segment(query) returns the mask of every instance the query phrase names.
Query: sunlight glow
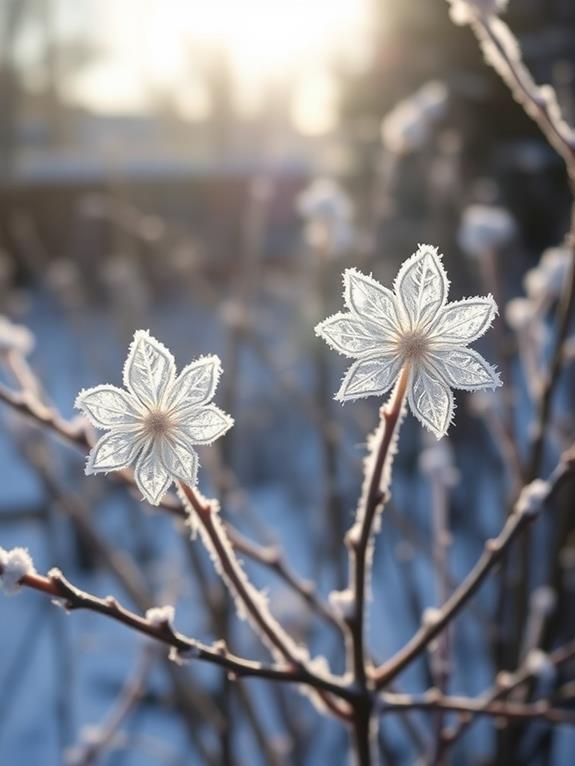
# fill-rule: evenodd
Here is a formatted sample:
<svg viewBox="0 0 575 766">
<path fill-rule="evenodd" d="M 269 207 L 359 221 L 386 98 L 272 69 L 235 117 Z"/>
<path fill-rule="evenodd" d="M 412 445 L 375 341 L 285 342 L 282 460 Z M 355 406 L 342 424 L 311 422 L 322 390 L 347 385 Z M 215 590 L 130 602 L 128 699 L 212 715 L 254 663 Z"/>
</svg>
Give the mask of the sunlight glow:
<svg viewBox="0 0 575 766">
<path fill-rule="evenodd" d="M 194 104 L 195 97 L 182 93 L 190 82 L 196 94 L 201 93 L 198 83 L 208 62 L 217 54 L 224 55 L 233 75 L 235 98 L 240 106 L 253 104 L 274 81 L 295 83 L 294 108 L 297 122 L 305 131 L 309 126 L 313 134 L 329 123 L 333 100 L 326 74 L 335 57 L 356 62 L 365 54 L 365 30 L 368 0 L 211 0 L 207 3 L 199 0 L 91 0 L 94 25 L 103 56 L 72 78 L 68 89 L 69 97 L 87 107 L 100 111 L 132 111 L 145 108 L 153 92 L 172 92 L 183 105 Z M 306 84 L 304 74 L 313 71 L 313 81 Z M 204 97 L 198 112 L 205 113 Z M 297 83 L 302 85 L 303 93 L 297 92 Z M 316 109 L 314 93 L 319 95 Z"/>
</svg>

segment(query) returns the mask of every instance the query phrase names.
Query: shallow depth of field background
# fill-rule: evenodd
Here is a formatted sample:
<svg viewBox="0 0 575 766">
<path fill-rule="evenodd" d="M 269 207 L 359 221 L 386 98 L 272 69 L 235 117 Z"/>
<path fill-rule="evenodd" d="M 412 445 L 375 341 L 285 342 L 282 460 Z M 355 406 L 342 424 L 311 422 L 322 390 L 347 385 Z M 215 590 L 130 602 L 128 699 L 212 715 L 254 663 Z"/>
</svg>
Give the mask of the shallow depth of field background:
<svg viewBox="0 0 575 766">
<path fill-rule="evenodd" d="M 202 456 L 201 489 L 221 497 L 227 519 L 262 543 L 280 542 L 291 565 L 326 594 L 343 582 L 346 561 L 341 537 L 351 520 L 360 484 L 365 437 L 377 420 L 377 401 L 339 405 L 331 400 L 346 363 L 313 335 L 316 322 L 341 307 L 340 273 L 352 264 L 390 285 L 400 263 L 423 241 L 439 245 L 452 282 L 451 299 L 487 292 L 480 263 L 465 256 L 457 241 L 462 213 L 470 203 L 499 204 L 516 216 L 518 233 L 498 256 L 500 303 L 523 294 L 522 277 L 567 232 L 570 201 L 563 165 L 484 63 L 469 30 L 454 27 L 441 0 L 212 0 L 208 4 L 193 0 L 0 0 L 0 312 L 31 328 L 37 338 L 31 361 L 54 404 L 69 418 L 77 391 L 102 382 L 120 384 L 122 364 L 134 329 L 145 328 L 171 348 L 180 367 L 202 353 L 218 352 L 225 368 L 216 401 L 235 416 L 236 428 Z M 171 699 L 171 680 L 164 661 L 127 630 L 91 614 L 65 615 L 35 593 L 0 601 L 0 762 L 55 766 L 82 754 L 90 726 L 100 726 L 128 678 L 145 665 L 144 694 L 99 762 L 117 766 L 202 763 Z M 70 517 L 66 504 L 80 505 L 123 566 L 137 564 L 157 603 L 177 603 L 177 627 L 207 641 L 217 638 L 203 602 L 221 595 L 199 542 L 194 560 L 174 524 L 104 477 L 84 477 L 82 458 L 3 409 L 0 413 L 0 545 L 28 545 L 41 572 L 56 565 L 83 588 L 133 603 Z M 223 712 L 230 724 L 228 761 L 235 764 L 285 763 L 344 764 L 345 733 L 292 692 L 248 682 L 236 687 L 211 668 L 194 664 L 183 671 L 206 699 L 195 707 L 192 725 L 207 747 L 219 752 Z M 403 427 L 390 507 L 378 539 L 370 629 L 374 653 L 381 658 L 396 650 L 418 626 L 422 610 L 437 603 L 430 560 L 430 486 L 418 457 L 431 444 L 410 415 Z M 503 521 L 508 479 L 484 417 L 485 403 L 460 391 L 449 440 L 458 480 L 450 492 L 451 575 L 460 580 Z M 575 120 L 575 7 L 570 0 L 516 0 L 507 15 L 537 80 L 554 83 L 568 119 Z M 380 123 L 387 111 L 431 79 L 446 84 L 448 105 L 423 148 L 398 160 L 386 209 L 374 215 L 373 196 L 381 154 Z M 295 199 L 318 176 L 336 177 L 355 202 L 353 230 L 347 246 L 327 257 L 309 247 Z M 454 689 L 472 695 L 490 684 L 496 590 L 491 580 L 455 632 Z M 285 625 L 341 669 L 341 650 L 333 631 L 310 617 L 303 603 L 264 568 L 246 563 Z M 531 411 L 512 332 L 506 331 L 507 395 L 514 398 L 519 444 L 526 444 Z M 484 722 L 474 727 L 458 750 L 460 763 L 485 763 L 496 745 L 496 728 Z M 266 656 L 245 625 L 219 608 L 230 646 L 252 657 Z M 408 763 L 413 753 L 402 729 L 389 717 L 382 734 L 389 763 Z M 567 572 L 550 642 L 573 636 L 572 581 Z M 560 728 L 544 746 L 545 764 L 569 764 L 575 733 Z M 427 688 L 429 668 L 421 661 L 400 679 L 405 689 Z M 566 385 L 559 398 L 560 425 L 569 432 L 573 394 Z M 548 581 L 548 561 L 532 556 L 531 587 Z M 517 745 L 528 750 L 547 733 L 539 724 Z M 552 517 L 537 527 L 538 542 L 553 539 Z M 265 755 L 254 731 L 256 716 L 271 747 Z M 496 362 L 493 336 L 477 346 Z"/>
</svg>

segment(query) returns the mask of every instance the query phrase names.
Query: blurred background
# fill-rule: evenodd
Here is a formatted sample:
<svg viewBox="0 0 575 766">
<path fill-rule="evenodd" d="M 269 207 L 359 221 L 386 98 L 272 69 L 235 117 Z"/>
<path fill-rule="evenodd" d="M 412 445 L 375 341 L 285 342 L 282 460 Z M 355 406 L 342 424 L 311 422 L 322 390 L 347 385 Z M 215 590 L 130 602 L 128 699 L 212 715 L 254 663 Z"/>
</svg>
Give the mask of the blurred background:
<svg viewBox="0 0 575 766">
<path fill-rule="evenodd" d="M 345 535 L 359 492 L 366 434 L 376 425 L 377 401 L 338 406 L 332 399 L 346 364 L 313 336 L 316 322 L 341 308 L 341 271 L 352 264 L 390 285 L 399 265 L 422 241 L 440 245 L 452 283 L 451 299 L 493 291 L 503 315 L 482 350 L 501 367 L 506 386 L 498 397 L 458 394 L 456 420 L 448 439 L 434 446 L 409 415 L 403 427 L 389 511 L 378 539 L 370 629 L 375 656 L 389 656 L 418 628 L 424 608 L 436 606 L 476 561 L 486 537 L 498 532 L 514 492 L 528 474 L 546 475 L 573 434 L 573 342 L 566 343 L 564 374 L 542 452 L 533 458 L 530 428 L 555 337 L 553 317 L 570 258 L 564 245 L 571 201 L 563 164 L 484 62 L 470 30 L 452 26 L 446 2 L 423 0 L 210 0 L 0 0 L 0 347 L 4 383 L 14 389 L 23 384 L 71 418 L 77 391 L 102 382 L 120 384 L 121 366 L 134 330 L 146 327 L 172 350 L 180 367 L 202 353 L 219 353 L 225 370 L 216 401 L 236 418 L 236 426 L 222 442 L 202 454 L 201 488 L 221 497 L 225 519 L 273 553 L 280 543 L 290 568 L 316 585 L 320 599 L 346 581 Z M 32 593 L 0 604 L 0 762 L 35 764 L 344 764 L 346 734 L 290 690 L 267 687 L 256 681 L 231 683 L 206 666 L 178 667 L 120 626 L 86 613 L 69 617 Z M 177 603 L 177 627 L 204 641 L 225 637 L 230 647 L 251 657 L 266 657 L 255 638 L 235 619 L 199 543 L 189 543 L 167 516 L 152 512 L 121 486 L 100 477 L 84 478 L 82 458 L 4 408 L 0 436 L 0 545 L 27 545 L 40 572 L 57 564 L 74 582 L 99 595 L 112 593 L 140 610 L 154 604 Z M 450 690 L 476 695 L 536 649 L 549 650 L 574 636 L 575 538 L 571 491 L 478 598 L 450 636 Z M 507 16 L 537 81 L 553 84 L 568 120 L 575 121 L 575 6 L 571 0 L 513 0 Z M 575 743 L 573 731 L 539 723 L 508 730 L 484 721 L 470 728 L 452 749 L 453 763 L 570 764 Z M 333 626 L 314 615 L 284 579 L 246 556 L 246 566 L 288 628 L 341 671 L 343 647 Z M 383 722 L 380 740 L 384 763 L 413 763 L 425 744 L 431 722 L 420 714 Z M 400 678 L 401 689 L 427 689 L 434 679 L 433 658 L 425 657 Z M 573 667 L 539 677 L 528 695 L 559 689 Z M 452 538 L 438 548 L 437 524 L 447 524 Z"/>
</svg>

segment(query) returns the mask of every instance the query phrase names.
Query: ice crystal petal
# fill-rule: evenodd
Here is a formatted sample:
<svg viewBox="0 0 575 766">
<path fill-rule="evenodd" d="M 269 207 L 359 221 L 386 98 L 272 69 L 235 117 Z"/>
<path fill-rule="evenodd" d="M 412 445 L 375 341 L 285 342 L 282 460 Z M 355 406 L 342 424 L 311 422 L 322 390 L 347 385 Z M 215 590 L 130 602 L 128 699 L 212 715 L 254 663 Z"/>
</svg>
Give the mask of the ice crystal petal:
<svg viewBox="0 0 575 766">
<path fill-rule="evenodd" d="M 424 426 L 433 432 L 438 439 L 446 434 L 453 413 L 453 398 L 449 387 L 436 371 L 420 366 L 415 372 L 408 396 L 411 410 Z"/>
<path fill-rule="evenodd" d="M 497 312 L 497 307 L 492 295 L 484 297 L 475 297 L 449 303 L 441 313 L 430 332 L 431 336 L 441 343 L 448 343 L 467 344 L 472 342 L 483 335 L 490 326 Z"/>
<path fill-rule="evenodd" d="M 202 357 L 183 368 L 176 380 L 170 393 L 167 405 L 169 409 L 176 409 L 181 406 L 186 407 L 192 406 L 197 407 L 205 404 L 213 398 L 222 371 L 220 359 L 215 355 Z"/>
<path fill-rule="evenodd" d="M 390 345 L 390 334 L 386 332 L 384 325 L 379 325 L 355 314 L 338 313 L 317 325 L 316 332 L 322 338 L 334 349 L 340 353 L 349 357 L 358 358 L 368 355 L 372 355 L 376 351 Z"/>
<path fill-rule="evenodd" d="M 352 267 L 344 272 L 344 299 L 349 310 L 355 313 L 360 317 L 382 325 L 385 332 L 392 333 L 396 331 L 398 322 L 394 296 L 392 292 L 380 284 L 373 278 L 363 274 Z"/>
<path fill-rule="evenodd" d="M 494 388 L 502 384 L 498 373 L 480 354 L 471 349 L 461 347 L 438 352 L 432 355 L 433 363 L 449 385 L 455 388 L 472 391 L 483 388 Z"/>
<path fill-rule="evenodd" d="M 172 477 L 162 462 L 160 454 L 156 446 L 152 445 L 143 452 L 137 462 L 135 472 L 135 480 L 140 491 L 148 502 L 153 505 L 158 505 L 172 482 Z"/>
<path fill-rule="evenodd" d="M 169 439 L 164 440 L 161 449 L 162 461 L 167 471 L 174 477 L 182 481 L 191 486 L 195 486 L 197 482 L 197 477 L 199 462 L 197 454 L 191 446 L 187 446 L 183 441 L 174 435 Z"/>
<path fill-rule="evenodd" d="M 137 400 L 131 395 L 123 390 L 111 385 L 101 385 L 80 392 L 75 403 L 75 407 L 83 412 L 90 420 L 95 427 L 103 429 L 126 427 L 130 428 L 139 422 L 142 418 L 142 409 Z"/>
<path fill-rule="evenodd" d="M 101 437 L 91 451 L 86 466 L 85 471 L 88 475 L 97 473 L 123 469 L 135 461 L 145 442 L 142 436 L 137 433 L 123 430 L 113 430 Z"/>
<path fill-rule="evenodd" d="M 179 429 L 192 444 L 210 444 L 217 439 L 224 435 L 232 426 L 234 422 L 232 418 L 221 410 L 216 405 L 211 404 L 191 412 L 188 421 L 179 424 Z"/>
<path fill-rule="evenodd" d="M 401 363 L 397 356 L 391 354 L 357 361 L 349 368 L 335 397 L 339 401 L 346 401 L 374 395 L 382 395 L 391 387 L 400 371 Z"/>
<path fill-rule="evenodd" d="M 156 407 L 161 404 L 166 394 L 173 384 L 175 377 L 175 365 L 174 360 L 169 350 L 146 331 L 136 331 L 124 369 L 124 382 L 127 388 L 147 407 Z"/>
<path fill-rule="evenodd" d="M 416 253 L 409 258 L 402 266 L 395 281 L 395 291 L 402 310 L 403 320 L 411 330 L 426 328 L 433 320 L 446 302 L 449 284 L 446 273 L 436 248 L 428 245 L 420 245 Z"/>
</svg>

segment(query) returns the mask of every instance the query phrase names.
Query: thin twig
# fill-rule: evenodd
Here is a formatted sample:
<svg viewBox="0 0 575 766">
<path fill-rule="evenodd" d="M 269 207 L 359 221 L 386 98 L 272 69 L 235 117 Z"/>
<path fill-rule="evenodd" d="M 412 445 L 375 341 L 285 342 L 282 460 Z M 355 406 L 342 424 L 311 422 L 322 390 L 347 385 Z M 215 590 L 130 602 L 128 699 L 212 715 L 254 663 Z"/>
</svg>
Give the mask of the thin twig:
<svg viewBox="0 0 575 766">
<path fill-rule="evenodd" d="M 516 503 L 501 532 L 496 538 L 488 540 L 485 544 L 484 552 L 475 566 L 441 609 L 433 622 L 424 624 L 399 652 L 372 673 L 377 688 L 381 689 L 400 673 L 407 666 L 449 625 L 478 589 L 494 567 L 506 554 L 510 546 L 524 528 L 534 521 L 536 515 L 527 508 Z M 547 494 L 544 500 L 547 503 L 574 468 L 574 455 L 572 450 L 563 455 L 562 459 L 549 480 Z"/>
</svg>

